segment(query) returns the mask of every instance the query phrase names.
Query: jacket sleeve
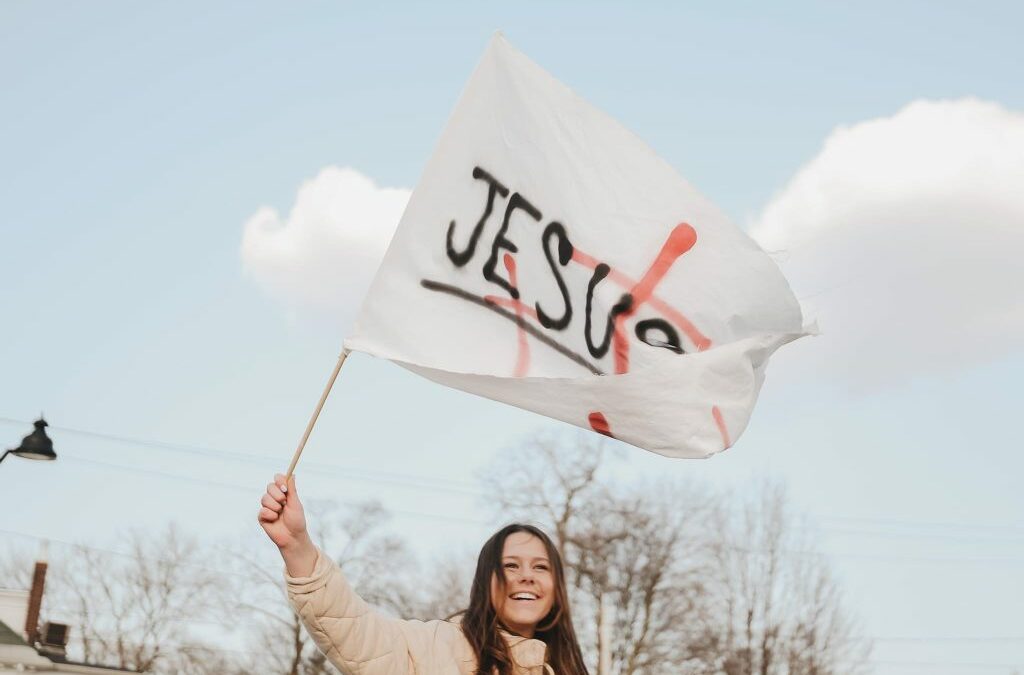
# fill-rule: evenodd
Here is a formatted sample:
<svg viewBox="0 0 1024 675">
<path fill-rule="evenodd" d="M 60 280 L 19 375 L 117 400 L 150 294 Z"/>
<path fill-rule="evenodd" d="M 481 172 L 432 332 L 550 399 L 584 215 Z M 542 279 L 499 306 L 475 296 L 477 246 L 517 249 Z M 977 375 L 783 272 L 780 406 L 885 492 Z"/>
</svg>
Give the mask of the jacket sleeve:
<svg viewBox="0 0 1024 675">
<path fill-rule="evenodd" d="M 312 574 L 307 577 L 293 577 L 285 575 L 289 600 L 318 647 L 334 665 L 347 675 L 410 675 L 412 671 L 409 638 L 406 622 L 382 616 L 354 592 L 336 563 L 320 551 Z"/>
</svg>

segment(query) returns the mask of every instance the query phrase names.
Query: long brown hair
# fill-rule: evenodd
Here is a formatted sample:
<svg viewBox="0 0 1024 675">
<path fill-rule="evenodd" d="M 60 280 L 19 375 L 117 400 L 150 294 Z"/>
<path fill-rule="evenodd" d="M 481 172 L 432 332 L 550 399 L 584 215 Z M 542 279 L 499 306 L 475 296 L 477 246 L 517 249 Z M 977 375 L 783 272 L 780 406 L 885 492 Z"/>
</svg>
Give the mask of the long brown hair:
<svg viewBox="0 0 1024 675">
<path fill-rule="evenodd" d="M 506 526 L 494 534 L 483 546 L 480 552 L 470 594 L 469 608 L 462 615 L 461 627 L 477 658 L 479 675 L 512 675 L 512 662 L 507 645 L 498 630 L 502 627 L 491 597 L 491 581 L 494 577 L 502 589 L 506 580 L 502 560 L 505 540 L 513 533 L 526 533 L 538 538 L 544 545 L 552 565 L 554 581 L 554 601 L 550 612 L 537 626 L 534 637 L 547 643 L 547 662 L 558 675 L 589 675 L 572 625 L 563 565 L 560 554 L 549 537 L 539 528 L 526 524 L 515 523 Z"/>
</svg>

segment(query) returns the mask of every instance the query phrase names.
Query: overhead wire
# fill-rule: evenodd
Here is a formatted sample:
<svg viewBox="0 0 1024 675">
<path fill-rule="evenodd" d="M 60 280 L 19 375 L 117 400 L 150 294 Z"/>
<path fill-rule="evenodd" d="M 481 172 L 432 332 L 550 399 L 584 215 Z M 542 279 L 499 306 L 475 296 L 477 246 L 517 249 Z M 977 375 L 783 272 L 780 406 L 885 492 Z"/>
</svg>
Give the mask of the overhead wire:
<svg viewBox="0 0 1024 675">
<path fill-rule="evenodd" d="M 435 477 L 427 478 L 394 472 L 375 471 L 317 462 L 305 462 L 304 466 L 332 475 L 356 479 L 477 497 L 486 497 L 485 493 L 465 482 Z M 50 425 L 50 428 L 58 431 L 129 444 L 222 459 L 239 461 L 266 466 L 276 464 L 275 458 L 207 447 L 131 437 L 71 427 Z M 816 520 L 857 522 L 895 527 L 967 530 L 972 529 L 1013 532 L 1012 538 L 1024 538 L 1024 526 L 904 520 L 900 519 L 822 514 L 813 516 Z M 25 420 L 0 415 L 0 422 L 24 426 L 32 423 Z M 845 533 L 871 535 L 871 531 L 846 529 Z M 933 536 L 926 532 L 914 532 L 917 536 Z M 172 476 L 186 480 L 203 480 L 182 476 Z M 79 461 L 101 461 L 75 457 Z M 229 486 L 233 489 L 244 489 L 240 486 Z M 824 530 L 839 533 L 838 529 Z M 879 533 L 886 537 L 890 533 Z"/>
<path fill-rule="evenodd" d="M 1013 557 L 977 557 L 919 556 L 861 553 L 835 553 L 825 554 L 815 551 L 786 551 L 793 554 L 876 562 L 915 562 L 945 564 L 1024 564 L 1024 559 Z M 66 427 L 53 427 L 58 430 L 126 443 L 155 447 L 174 452 L 179 451 L 258 463 L 268 462 L 273 460 L 227 451 L 139 439 Z M 161 470 L 127 465 L 62 453 L 62 458 L 79 463 L 167 479 L 187 482 L 252 494 L 252 488 L 221 481 L 169 473 Z M 842 528 L 818 528 L 822 533 L 888 538 L 935 538 L 974 542 L 973 538 L 941 533 L 919 532 L 888 532 Z M 396 516 L 453 522 L 481 527 L 494 525 L 488 521 L 452 515 L 402 509 L 387 509 Z M 869 522 L 899 526 L 959 528 L 972 527 L 953 523 L 913 523 L 908 521 L 824 515 L 823 519 Z M 419 489 L 434 489 L 449 493 L 452 489 L 444 485 L 431 485 L 429 481 L 413 484 L 384 476 L 362 478 L 347 476 L 357 480 L 379 481 Z M 986 533 L 992 540 L 1024 543 L 1020 535 L 1000 536 Z M 23 420 L 0 416 L 0 422 L 24 424 Z M 337 472 L 340 467 L 326 465 L 319 468 Z M 483 496 L 480 491 L 456 490 L 460 492 Z M 339 500 L 349 506 L 360 503 L 353 500 Z M 759 552 L 743 547 L 733 547 L 749 553 Z"/>
</svg>

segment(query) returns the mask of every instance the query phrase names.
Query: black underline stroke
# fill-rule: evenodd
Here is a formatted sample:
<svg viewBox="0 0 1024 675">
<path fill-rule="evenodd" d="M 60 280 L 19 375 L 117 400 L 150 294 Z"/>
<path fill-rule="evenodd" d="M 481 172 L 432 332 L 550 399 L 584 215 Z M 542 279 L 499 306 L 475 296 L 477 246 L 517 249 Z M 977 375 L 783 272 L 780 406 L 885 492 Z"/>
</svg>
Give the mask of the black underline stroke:
<svg viewBox="0 0 1024 675">
<path fill-rule="evenodd" d="M 602 371 L 579 354 L 559 343 L 543 333 L 525 319 L 481 297 L 457 287 L 439 282 L 423 279 L 420 285 L 429 290 L 445 293 L 460 298 L 488 309 L 511 321 L 541 342 L 596 375 L 605 375 Z"/>
</svg>

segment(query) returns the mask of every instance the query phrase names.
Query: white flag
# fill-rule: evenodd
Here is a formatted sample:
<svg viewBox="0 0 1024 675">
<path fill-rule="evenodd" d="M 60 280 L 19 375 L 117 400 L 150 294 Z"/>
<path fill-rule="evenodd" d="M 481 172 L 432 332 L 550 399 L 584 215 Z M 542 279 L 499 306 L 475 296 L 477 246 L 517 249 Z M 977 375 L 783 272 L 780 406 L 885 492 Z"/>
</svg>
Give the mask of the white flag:
<svg viewBox="0 0 1024 675">
<path fill-rule="evenodd" d="M 498 36 L 493 39 L 463 93 L 407 207 L 345 347 L 389 359 L 437 382 L 553 417 L 671 457 L 705 457 L 729 447 L 745 428 L 760 389 L 768 356 L 781 345 L 804 334 L 799 305 L 777 267 L 761 249 L 631 132 L 579 97 Z"/>
</svg>

